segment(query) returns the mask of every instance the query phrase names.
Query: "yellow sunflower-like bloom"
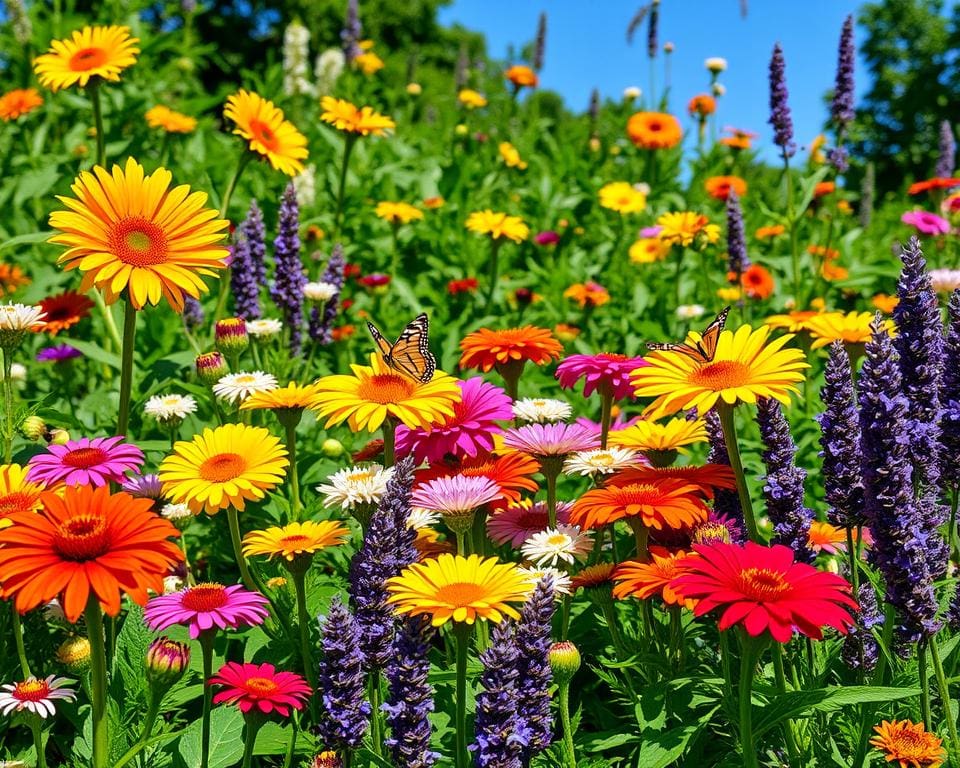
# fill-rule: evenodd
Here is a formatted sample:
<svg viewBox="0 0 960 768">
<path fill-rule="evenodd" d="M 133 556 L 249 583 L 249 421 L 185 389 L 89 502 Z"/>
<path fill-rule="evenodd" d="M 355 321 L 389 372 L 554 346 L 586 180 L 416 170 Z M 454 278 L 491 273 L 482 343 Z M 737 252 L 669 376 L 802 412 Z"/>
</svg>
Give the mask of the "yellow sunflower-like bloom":
<svg viewBox="0 0 960 768">
<path fill-rule="evenodd" d="M 669 244 L 665 243 L 658 238 L 641 238 L 634 242 L 629 249 L 629 257 L 632 263 L 639 264 L 645 264 L 663 260 L 670 253 L 670 248 Z"/>
<path fill-rule="evenodd" d="M 371 366 L 351 364 L 352 375 L 332 375 L 321 378 L 316 384 L 318 392 L 313 410 L 321 417 L 327 418 L 325 428 L 347 421 L 352 431 L 376 431 L 389 416 L 412 429 L 420 428 L 427 430 L 454 415 L 454 405 L 461 401 L 461 391 L 455 379 L 442 371 L 436 371 L 429 382 L 423 383 L 396 371 L 386 365 L 378 353 L 370 356 Z"/>
<path fill-rule="evenodd" d="M 354 66 L 362 71 L 365 76 L 370 76 L 383 69 L 385 65 L 382 59 L 375 53 L 371 51 L 367 51 L 355 57 L 353 63 Z"/>
<path fill-rule="evenodd" d="M 68 269 L 79 269 L 85 274 L 79 291 L 84 292 L 95 286 L 103 291 L 108 303 L 113 303 L 124 290 L 137 310 L 148 304 L 155 305 L 164 297 L 176 312 L 182 311 L 184 293 L 195 298 L 208 290 L 202 278 L 224 268 L 228 250 L 220 245 L 230 222 L 217 218 L 217 211 L 205 207 L 207 193 L 191 191 L 185 184 L 170 189 L 172 174 L 162 167 L 147 177 L 139 163 L 130 157 L 124 168 L 114 165 L 111 173 L 99 166 L 81 173 L 71 188 L 76 198 L 57 197 L 70 211 L 54 211 L 49 218 L 50 227 L 59 231 L 49 241 L 70 247 L 57 261 Z"/>
<path fill-rule="evenodd" d="M 505 237 L 519 244 L 529 237 L 529 228 L 520 217 L 510 215 L 486 209 L 486 210 L 474 212 L 469 215 L 465 225 L 468 230 L 480 234 L 489 234 L 494 240 Z"/>
<path fill-rule="evenodd" d="M 125 26 L 89 26 L 74 32 L 69 39 L 52 41 L 49 52 L 36 58 L 34 62 L 34 70 L 41 84 L 55 92 L 77 84 L 83 88 L 91 79 L 97 77 L 110 81 L 119 81 L 121 71 L 135 63 L 136 55 L 141 51 L 136 45 L 139 40 L 130 36 L 130 28 Z"/>
<path fill-rule="evenodd" d="M 485 559 L 478 555 L 467 557 L 447 553 L 410 566 L 386 582 L 387 591 L 392 594 L 388 600 L 399 614 L 431 616 L 432 626 L 440 626 L 451 620 L 472 624 L 479 618 L 499 623 L 506 616 L 516 619 L 520 615 L 512 603 L 524 603 L 529 596 L 532 586 L 528 576 L 512 563 L 500 563 L 495 557 Z"/>
<path fill-rule="evenodd" d="M 840 312 L 828 312 L 818 313 L 806 320 L 803 324 L 803 328 L 809 332 L 813 340 L 810 349 L 816 349 L 824 347 L 835 341 L 841 341 L 847 344 L 864 344 L 870 340 L 872 335 L 871 324 L 874 319 L 874 313 L 853 311 L 845 314 Z M 894 321 L 887 319 L 884 323 L 884 328 L 890 335 L 894 335 Z"/>
<path fill-rule="evenodd" d="M 263 555 L 271 559 L 277 555 L 291 562 L 298 556 L 315 554 L 319 550 L 342 543 L 350 534 L 350 530 L 337 521 L 318 521 L 292 522 L 282 527 L 273 527 L 248 533 L 244 538 L 242 551 L 245 556 Z"/>
<path fill-rule="evenodd" d="M 289 383 L 287 386 L 266 391 L 255 392 L 245 399 L 241 405 L 239 410 L 300 410 L 311 408 L 315 405 L 319 390 L 316 384 L 301 385 L 297 383 Z"/>
<path fill-rule="evenodd" d="M 710 223 L 706 216 L 692 212 L 669 212 L 660 216 L 656 223 L 662 228 L 659 237 L 661 241 L 673 245 L 689 246 L 695 243 L 705 243 L 712 244 L 718 242 L 720 235 L 720 229 L 718 225 Z"/>
<path fill-rule="evenodd" d="M 735 333 L 727 329 L 721 333 L 713 359 L 703 363 L 676 351 L 655 351 L 643 359 L 649 364 L 634 371 L 630 376 L 637 396 L 657 398 L 646 410 L 646 415 L 656 418 L 697 407 L 698 413 L 705 413 L 720 401 L 731 406 L 740 401 L 754 404 L 759 397 L 773 398 L 785 404 L 789 403 L 790 393 L 798 391 L 796 385 L 803 380 L 802 370 L 808 367 L 801 350 L 782 348 L 793 336 L 788 334 L 767 343 L 770 328 L 766 326 L 756 329 L 744 324 Z"/>
<path fill-rule="evenodd" d="M 422 220 L 424 216 L 423 212 L 414 206 L 404 202 L 397 202 L 383 201 L 378 203 L 375 209 L 375 215 L 381 219 L 393 223 L 407 224 L 415 220 Z"/>
<path fill-rule="evenodd" d="M 16 512 L 36 512 L 41 508 L 40 495 L 45 489 L 44 484 L 28 481 L 28 468 L 17 464 L 0 465 L 0 529 L 7 527 L 11 524 L 8 519 L 10 515 Z"/>
<path fill-rule="evenodd" d="M 241 89 L 238 93 L 229 96 L 223 115 L 238 126 L 233 132 L 248 141 L 250 150 L 266 157 L 274 168 L 289 176 L 295 176 L 305 170 L 302 161 L 308 157 L 307 140 L 273 103 L 252 92 Z"/>
<path fill-rule="evenodd" d="M 149 126 L 153 128 L 160 128 L 168 133 L 191 133 L 196 129 L 197 123 L 196 119 L 187 115 L 174 111 L 163 105 L 157 105 L 146 112 L 145 117 Z"/>
<path fill-rule="evenodd" d="M 396 124 L 391 118 L 376 112 L 369 106 L 358 108 L 349 102 L 329 96 L 324 96 L 321 101 L 321 106 L 324 111 L 321 115 L 321 120 L 332 125 L 338 130 L 353 134 L 383 136 L 387 131 L 395 128 Z"/>
<path fill-rule="evenodd" d="M 765 319 L 763 323 L 773 328 L 781 328 L 793 333 L 803 330 L 807 321 L 819 314 L 819 310 L 796 310 L 783 314 L 773 315 Z"/>
<path fill-rule="evenodd" d="M 178 441 L 173 447 L 173 453 L 165 458 L 158 469 L 164 495 L 176 503 L 187 503 L 195 514 L 204 511 L 211 515 L 230 506 L 242 512 L 247 501 L 259 501 L 283 480 L 288 465 L 287 452 L 278 439 L 266 429 L 239 424 L 227 424 L 213 429 L 207 428 L 190 441 Z"/>
<path fill-rule="evenodd" d="M 689 421 L 681 416 L 662 423 L 651 421 L 640 421 L 624 429 L 611 431 L 609 435 L 609 445 L 642 451 L 667 451 L 678 450 L 682 452 L 684 446 L 707 441 L 706 423 L 700 419 Z"/>
<path fill-rule="evenodd" d="M 512 168 L 516 168 L 520 170 L 524 170 L 529 166 L 526 162 L 522 160 L 518 149 L 509 142 L 501 142 L 498 147 L 498 151 L 506 166 Z"/>
<path fill-rule="evenodd" d="M 623 181 L 609 183 L 600 188 L 598 193 L 601 206 L 620 213 L 634 213 L 643 211 L 646 207 L 647 196 L 642 190 L 638 189 L 628 182 Z"/>
<path fill-rule="evenodd" d="M 471 89 L 462 89 L 458 95 L 458 101 L 468 109 L 481 108 L 487 105 L 487 100 L 483 95 L 476 91 Z"/>
</svg>

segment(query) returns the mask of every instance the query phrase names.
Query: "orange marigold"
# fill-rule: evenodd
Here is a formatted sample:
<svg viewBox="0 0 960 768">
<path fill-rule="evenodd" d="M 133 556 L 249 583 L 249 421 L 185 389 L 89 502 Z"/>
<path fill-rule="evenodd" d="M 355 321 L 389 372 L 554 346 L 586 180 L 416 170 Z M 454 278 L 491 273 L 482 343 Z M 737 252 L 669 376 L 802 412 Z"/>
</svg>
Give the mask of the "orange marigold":
<svg viewBox="0 0 960 768">
<path fill-rule="evenodd" d="M 897 721 L 884 721 L 873 728 L 877 735 L 870 739 L 870 744 L 885 755 L 885 760 L 889 763 L 898 763 L 899 768 L 939 768 L 947 756 L 942 747 L 942 740 L 932 733 L 926 731 L 922 722 L 915 724 L 909 720 Z"/>
<path fill-rule="evenodd" d="M 529 87 L 533 88 L 537 87 L 539 82 L 537 73 L 531 68 L 525 65 L 513 65 L 505 71 L 504 76 L 518 89 L 524 87 Z"/>
<path fill-rule="evenodd" d="M 706 192 L 713 198 L 726 201 L 729 196 L 731 190 L 735 192 L 738 197 L 744 196 L 747 192 L 748 186 L 746 181 L 738 176 L 730 175 L 718 176 L 708 178 L 704 184 Z"/>
<path fill-rule="evenodd" d="M 4 263 L 0 263 L 0 289 L 7 293 L 14 293 L 18 288 L 31 284 L 31 279 L 24 274 L 19 266 Z"/>
<path fill-rule="evenodd" d="M 829 181 L 817 183 L 814 188 L 814 197 L 819 198 L 830 194 L 834 192 L 836 188 L 835 182 Z"/>
<path fill-rule="evenodd" d="M 614 481 L 606 486 L 588 491 L 574 503 L 570 513 L 570 523 L 585 529 L 599 528 L 625 518 L 635 518 L 646 527 L 656 529 L 677 529 L 690 527 L 707 519 L 707 511 L 696 487 L 678 480 L 666 479 L 658 482 L 630 483 L 619 485 Z"/>
<path fill-rule="evenodd" d="M 0 97 L 0 119 L 7 122 L 28 114 L 43 104 L 43 99 L 35 88 L 11 90 Z"/>
<path fill-rule="evenodd" d="M 501 330 L 483 328 L 468 335 L 460 343 L 461 351 L 460 366 L 464 368 L 476 368 L 484 372 L 510 364 L 522 364 L 528 360 L 537 365 L 547 364 L 552 359 L 558 359 L 562 351 L 562 346 L 552 335 L 549 329 L 528 325 L 524 327 Z"/>
<path fill-rule="evenodd" d="M 682 141 L 682 130 L 678 120 L 672 115 L 664 113 L 650 112 L 638 112 L 631 116 L 627 123 L 627 135 L 636 146 L 645 149 L 668 149 L 676 146 Z"/>
<path fill-rule="evenodd" d="M 749 268 L 740 275 L 740 283 L 747 296 L 754 299 L 767 299 L 773 294 L 775 287 L 775 282 L 770 272 L 762 266 L 757 264 L 752 264 Z M 733 281 L 737 276 L 733 275 Z"/>
<path fill-rule="evenodd" d="M 755 237 L 760 240 L 772 239 L 773 238 L 783 234 L 786 230 L 785 225 L 772 225 L 759 227 L 755 232 Z"/>
<path fill-rule="evenodd" d="M 713 96 L 706 94 L 699 94 L 690 99 L 687 106 L 688 112 L 691 116 L 707 117 L 716 111 L 716 101 Z"/>
<path fill-rule="evenodd" d="M 650 547 L 650 562 L 627 561 L 618 565 L 613 574 L 614 581 L 618 582 L 613 590 L 613 595 L 620 600 L 631 596 L 643 600 L 655 596 L 660 597 L 666 605 L 679 605 L 692 610 L 699 601 L 691 598 L 684 598 L 671 586 L 671 582 L 682 572 L 682 566 L 678 564 L 682 559 L 692 555 L 682 551 L 673 553 L 661 547 Z"/>
</svg>

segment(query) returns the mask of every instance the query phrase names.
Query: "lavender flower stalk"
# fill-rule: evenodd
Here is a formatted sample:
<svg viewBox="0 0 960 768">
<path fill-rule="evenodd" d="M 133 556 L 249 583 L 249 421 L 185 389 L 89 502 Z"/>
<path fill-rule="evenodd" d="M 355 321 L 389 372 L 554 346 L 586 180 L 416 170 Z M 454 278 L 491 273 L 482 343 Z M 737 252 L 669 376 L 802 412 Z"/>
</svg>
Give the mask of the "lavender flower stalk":
<svg viewBox="0 0 960 768">
<path fill-rule="evenodd" d="M 861 583 L 856 597 L 859 607 L 856 617 L 856 623 L 845 637 L 840 655 L 847 667 L 854 670 L 859 669 L 866 673 L 873 672 L 879 657 L 879 645 L 871 630 L 883 623 L 883 617 L 878 608 L 876 593 L 871 583 Z"/>
<path fill-rule="evenodd" d="M 321 313 L 321 308 L 315 305 L 311 310 L 308 325 L 308 333 L 313 342 L 323 345 L 329 345 L 332 341 L 332 325 L 337 316 L 339 307 L 339 297 L 344 284 L 344 270 L 345 262 L 341 245 L 337 243 L 333 248 L 325 269 L 319 281 L 336 287 L 336 292 L 324 305 Z"/>
<path fill-rule="evenodd" d="M 960 455 L 960 289 L 952 293 L 948 303 L 948 312 L 949 328 L 944 349 L 944 363 L 941 399 L 943 410 L 941 424 L 941 476 L 944 483 L 950 488 L 956 490 L 960 485 L 960 463 L 955 458 Z"/>
<path fill-rule="evenodd" d="M 272 300 L 281 312 L 285 323 L 289 330 L 290 351 L 295 355 L 299 354 L 301 347 L 301 327 L 303 323 L 303 289 L 308 279 L 302 263 L 300 254 L 299 223 L 299 212 L 294 185 L 290 182 L 284 192 L 279 211 L 278 230 L 274 243 L 275 265 L 274 279 L 270 291 Z"/>
<path fill-rule="evenodd" d="M 744 223 L 742 211 L 739 199 L 735 191 L 731 189 L 726 201 L 727 229 L 728 271 L 739 277 L 744 272 L 751 266 L 747 251 Z"/>
<path fill-rule="evenodd" d="M 551 643 L 552 618 L 555 608 L 553 578 L 548 575 L 540 580 L 523 608 L 515 632 L 515 641 L 518 653 L 518 670 L 517 687 L 518 699 L 517 712 L 529 733 L 528 742 L 525 746 L 525 755 L 528 764 L 530 757 L 546 749 L 553 741 L 553 722 L 550 709 L 551 700 L 549 691 L 552 675 L 549 663 L 549 651 Z"/>
<path fill-rule="evenodd" d="M 203 325 L 205 318 L 205 314 L 201 303 L 196 299 L 190 296 L 184 296 L 184 308 L 182 314 L 183 323 L 189 332 Z"/>
<path fill-rule="evenodd" d="M 261 318 L 262 314 L 260 304 L 260 289 L 266 281 L 265 249 L 265 229 L 261 212 L 255 200 L 251 203 L 246 217 L 239 227 L 233 253 L 230 278 L 236 316 L 249 320 Z"/>
<path fill-rule="evenodd" d="M 885 600 L 897 609 L 902 631 L 915 639 L 932 636 L 940 628 L 937 619 L 938 603 L 934 588 L 934 571 L 940 571 L 940 566 L 931 566 L 930 557 L 938 547 L 931 547 L 940 536 L 935 531 L 924 528 L 914 494 L 908 434 L 909 399 L 902 394 L 900 365 L 897 352 L 878 314 L 872 325 L 872 339 L 867 343 L 859 388 L 861 444 L 865 517 L 875 540 L 870 554 L 885 582 Z"/>
<path fill-rule="evenodd" d="M 764 448 L 762 457 L 767 473 L 764 480 L 763 491 L 768 516 L 774 525 L 774 542 L 788 546 L 794 550 L 798 561 L 813 562 L 815 554 L 808 546 L 809 529 L 814 516 L 812 510 L 804 506 L 804 481 L 807 473 L 795 464 L 796 449 L 790 431 L 779 402 L 771 398 L 759 398 L 757 419 Z"/>
<path fill-rule="evenodd" d="M 934 176 L 941 178 L 948 178 L 953 176 L 955 169 L 955 164 L 956 146 L 953 126 L 949 120 L 943 120 L 940 125 L 938 162 L 935 168 Z"/>
<path fill-rule="evenodd" d="M 422 617 L 402 619 L 395 639 L 392 657 L 386 671 L 389 688 L 388 702 L 383 705 L 392 734 L 384 743 L 390 749 L 394 764 L 406 768 L 427 768 L 437 761 L 441 755 L 430 750 L 431 728 L 429 715 L 433 710 L 433 690 L 428 681 L 430 666 L 428 654 L 433 631 L 428 620 Z"/>
<path fill-rule="evenodd" d="M 352 63 L 356 57 L 362 54 L 362 50 L 359 45 L 362 34 L 362 25 L 359 17 L 358 4 L 358 0 L 348 0 L 347 8 L 345 17 L 344 26 L 340 34 L 343 50 L 348 63 Z"/>
<path fill-rule="evenodd" d="M 795 153 L 796 149 L 793 139 L 793 127 L 791 113 L 789 105 L 785 71 L 785 62 L 782 50 L 778 42 L 774 47 L 769 67 L 769 84 L 770 94 L 769 98 L 770 114 L 769 123 L 774 127 L 774 143 L 780 147 L 785 161 Z"/>
<path fill-rule="evenodd" d="M 733 543 L 742 543 L 746 539 L 742 534 L 745 529 L 745 523 L 742 509 L 737 491 L 717 488 L 714 493 L 713 510 L 718 519 L 728 519 L 734 522 L 736 530 L 741 531 L 741 538 Z M 731 466 L 718 417 L 715 411 L 711 410 L 704 417 L 709 438 L 710 448 L 707 461 L 716 464 Z"/>
<path fill-rule="evenodd" d="M 833 97 L 831 107 L 831 116 L 838 133 L 838 138 L 843 133 L 848 125 L 855 118 L 854 103 L 854 74 L 855 50 L 853 38 L 854 28 L 852 15 L 848 15 L 843 24 L 838 51 L 838 62 Z"/>
<path fill-rule="evenodd" d="M 326 746 L 337 750 L 352 749 L 360 746 L 369 723 L 370 706 L 365 697 L 365 679 L 363 655 L 360 651 L 360 630 L 355 619 L 337 596 L 331 603 L 327 615 L 321 624 L 323 657 L 320 664 L 318 688 L 321 695 L 322 709 L 321 716 L 317 725 L 320 737 Z"/>
<path fill-rule="evenodd" d="M 863 524 L 863 492 L 860 463 L 860 433 L 849 357 L 841 341 L 831 344 L 825 370 L 825 382 L 820 395 L 826 409 L 818 418 L 821 430 L 820 441 L 823 461 L 821 472 L 828 507 L 827 516 L 831 523 L 842 528 L 854 528 Z"/>
<path fill-rule="evenodd" d="M 863 229 L 869 226 L 872 216 L 874 202 L 875 188 L 875 167 L 873 162 L 867 163 L 861 184 L 860 197 L 860 202 L 858 208 L 858 223 Z"/>
<path fill-rule="evenodd" d="M 659 4 L 660 0 L 652 0 L 650 8 L 648 27 L 647 46 L 647 52 L 650 59 L 656 58 L 658 51 Z"/>
<path fill-rule="evenodd" d="M 547 31 L 547 16 L 545 12 L 541 12 L 539 16 L 532 63 L 533 69 L 539 72 L 543 67 L 544 63 L 545 47 Z"/>
</svg>

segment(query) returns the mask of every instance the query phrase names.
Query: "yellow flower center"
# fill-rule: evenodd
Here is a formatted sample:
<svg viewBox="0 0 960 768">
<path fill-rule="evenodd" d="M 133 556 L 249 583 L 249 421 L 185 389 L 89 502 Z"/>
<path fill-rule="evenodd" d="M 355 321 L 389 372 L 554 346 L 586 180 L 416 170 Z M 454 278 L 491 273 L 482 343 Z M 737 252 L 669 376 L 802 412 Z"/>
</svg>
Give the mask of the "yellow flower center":
<svg viewBox="0 0 960 768">
<path fill-rule="evenodd" d="M 44 680 L 29 680 L 17 683 L 13 692 L 13 697 L 21 701 L 28 701 L 35 702 L 40 701 L 46 698 L 50 691 L 48 683 Z"/>
<path fill-rule="evenodd" d="M 768 601 L 777 599 L 790 590 L 790 586 L 781 573 L 767 569 L 757 568 L 749 568 L 741 572 L 738 581 L 738 588 L 750 598 L 759 601 Z"/>
<path fill-rule="evenodd" d="M 256 377 L 251 374 L 239 374 L 235 379 L 235 383 L 240 384 L 251 384 L 256 382 Z"/>
<path fill-rule="evenodd" d="M 68 65 L 70 69 L 75 72 L 83 72 L 100 67 L 107 61 L 107 55 L 105 50 L 101 48 L 86 48 L 78 51 L 71 56 Z"/>
<path fill-rule="evenodd" d="M 144 218 L 135 216 L 122 219 L 113 225 L 108 235 L 108 240 L 112 253 L 123 263 L 137 267 L 145 267 L 167 262 L 168 246 L 166 236 L 162 228 L 155 223 Z"/>
<path fill-rule="evenodd" d="M 273 151 L 277 150 L 278 142 L 277 137 L 268 125 L 257 120 L 251 120 L 249 130 L 256 140 L 265 146 L 268 150 Z"/>
<path fill-rule="evenodd" d="M 234 453 L 222 453 L 211 457 L 203 462 L 199 469 L 199 474 L 202 479 L 211 482 L 224 482 L 235 479 L 247 469 L 247 461 L 241 456 Z"/>
<path fill-rule="evenodd" d="M 227 601 L 227 594 L 223 585 L 216 583 L 201 583 L 183 593 L 181 601 L 182 607 L 195 612 L 208 612 L 223 607 Z"/>
<path fill-rule="evenodd" d="M 264 697 L 270 696 L 276 693 L 279 689 L 277 683 L 270 679 L 261 677 L 250 677 L 244 683 L 244 687 L 251 693 L 257 696 Z"/>
<path fill-rule="evenodd" d="M 719 361 L 707 365 L 694 372 L 690 378 L 691 383 L 716 391 L 744 386 L 750 381 L 750 368 L 739 361 Z"/>
<path fill-rule="evenodd" d="M 436 597 L 438 602 L 457 607 L 463 607 L 485 599 L 488 595 L 487 590 L 481 585 L 470 582 L 458 582 L 444 585 L 437 590 Z"/>
<path fill-rule="evenodd" d="M 53 537 L 53 548 L 60 557 L 66 560 L 81 562 L 95 559 L 109 550 L 110 546 L 110 539 L 105 519 L 98 516 L 86 514 L 67 519 L 57 529 Z"/>
<path fill-rule="evenodd" d="M 566 547 L 570 542 L 569 537 L 565 534 L 553 534 L 547 540 L 547 545 L 553 547 Z"/>
<path fill-rule="evenodd" d="M 388 374 L 377 374 L 363 380 L 358 389 L 357 394 L 359 399 L 385 405 L 405 401 L 413 395 L 415 388 L 413 382 L 401 376 L 387 373 Z"/>
<path fill-rule="evenodd" d="M 590 462 L 593 466 L 608 467 L 614 463 L 614 457 L 609 453 L 600 453 L 602 454 L 597 454 L 591 457 Z"/>
</svg>

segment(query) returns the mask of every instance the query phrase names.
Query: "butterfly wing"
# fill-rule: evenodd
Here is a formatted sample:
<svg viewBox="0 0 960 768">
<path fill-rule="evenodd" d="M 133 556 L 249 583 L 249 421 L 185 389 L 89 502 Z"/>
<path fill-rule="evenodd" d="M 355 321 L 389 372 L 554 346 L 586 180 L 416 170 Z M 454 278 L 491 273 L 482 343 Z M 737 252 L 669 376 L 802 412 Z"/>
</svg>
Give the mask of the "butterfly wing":
<svg viewBox="0 0 960 768">
<path fill-rule="evenodd" d="M 388 362 L 391 366 L 411 377 L 423 383 L 430 381 L 436 369 L 436 360 L 429 347 L 429 320 L 426 314 L 422 313 L 407 325 L 389 351 L 390 358 Z"/>
<path fill-rule="evenodd" d="M 728 306 L 722 310 L 702 334 L 699 346 L 702 348 L 703 355 L 707 362 L 712 361 L 715 355 L 720 335 L 723 330 L 731 308 Z"/>
<path fill-rule="evenodd" d="M 384 360 L 388 365 L 392 365 L 392 346 L 373 323 L 368 321 L 367 325 L 371 335 L 376 343 L 380 353 Z"/>
<path fill-rule="evenodd" d="M 708 362 L 700 350 L 696 347 L 683 342 L 684 343 L 647 343 L 647 348 L 656 351 L 669 351 L 684 355 L 693 359 L 698 362 L 703 363 Z"/>
</svg>

